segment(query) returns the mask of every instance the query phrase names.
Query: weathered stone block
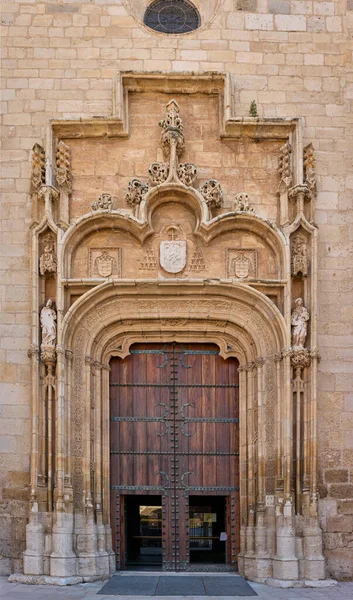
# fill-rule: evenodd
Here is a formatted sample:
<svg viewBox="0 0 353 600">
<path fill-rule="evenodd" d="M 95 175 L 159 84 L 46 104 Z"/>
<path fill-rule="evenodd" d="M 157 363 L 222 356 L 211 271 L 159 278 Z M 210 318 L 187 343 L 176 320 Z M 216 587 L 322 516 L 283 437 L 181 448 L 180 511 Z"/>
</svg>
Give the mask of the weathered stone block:
<svg viewBox="0 0 353 600">
<path fill-rule="evenodd" d="M 326 483 L 344 483 L 348 482 L 348 470 L 346 469 L 330 469 L 325 471 L 324 477 Z"/>
<path fill-rule="evenodd" d="M 344 499 L 353 498 L 353 484 L 332 484 L 330 487 L 329 492 L 329 496 L 334 497 L 332 498 Z"/>
<path fill-rule="evenodd" d="M 353 526 L 353 518 L 349 516 L 343 516 L 339 515 L 334 517 L 327 517 L 327 532 L 330 533 L 338 532 L 339 533 L 351 533 Z"/>
<path fill-rule="evenodd" d="M 269 0 L 269 12 L 275 14 L 290 14 L 290 0 Z"/>
<path fill-rule="evenodd" d="M 257 0 L 237 0 L 236 5 L 237 10 L 240 10 L 248 12 L 254 12 L 254 14 L 257 10 Z"/>
</svg>

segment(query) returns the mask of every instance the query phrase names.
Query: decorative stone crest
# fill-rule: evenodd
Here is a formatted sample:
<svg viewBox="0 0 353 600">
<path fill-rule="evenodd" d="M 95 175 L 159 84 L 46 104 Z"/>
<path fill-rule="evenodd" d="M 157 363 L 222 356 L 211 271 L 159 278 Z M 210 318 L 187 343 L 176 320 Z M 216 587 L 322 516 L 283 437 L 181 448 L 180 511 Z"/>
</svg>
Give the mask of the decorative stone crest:
<svg viewBox="0 0 353 600">
<path fill-rule="evenodd" d="M 223 204 L 223 193 L 219 182 L 215 180 L 207 180 L 202 186 L 199 191 L 206 201 L 207 205 L 210 210 L 220 208 Z"/>
<path fill-rule="evenodd" d="M 314 151 L 312 143 L 310 143 L 304 148 L 303 155 L 304 176 L 304 180 L 308 187 L 313 198 L 316 194 L 316 183 L 315 162 L 315 158 Z"/>
<path fill-rule="evenodd" d="M 68 146 L 61 140 L 58 144 L 56 154 L 56 180 L 59 187 L 65 188 L 69 193 L 72 189 L 71 170 L 71 165 L 70 150 Z"/>
<path fill-rule="evenodd" d="M 57 259 L 55 251 L 55 246 L 54 237 L 52 233 L 48 233 L 43 240 L 43 252 L 40 257 L 39 262 L 39 271 L 42 276 L 46 275 L 50 275 L 57 272 Z"/>
<path fill-rule="evenodd" d="M 99 197 L 97 201 L 91 204 L 91 206 L 92 210 L 96 211 L 97 210 L 109 210 L 109 212 L 112 208 L 112 198 L 110 194 L 106 193 L 102 193 Z"/>
<path fill-rule="evenodd" d="M 45 184 L 45 152 L 42 146 L 35 144 L 32 151 L 32 160 L 31 183 L 31 188 L 32 192 L 38 191 L 41 186 Z"/>
<path fill-rule="evenodd" d="M 196 247 L 190 262 L 189 270 L 195 272 L 204 271 L 206 268 L 205 262 L 202 251 L 201 252 L 200 248 Z"/>
<path fill-rule="evenodd" d="M 95 262 L 95 266 L 98 272 L 101 277 L 107 277 L 111 276 L 116 268 L 116 260 L 110 255 L 105 250 L 101 255 L 96 258 Z"/>
<path fill-rule="evenodd" d="M 153 162 L 149 167 L 149 176 L 152 187 L 153 186 L 159 185 L 165 182 L 168 177 L 169 173 L 169 164 L 164 162 Z M 137 179 L 132 181 L 138 181 Z M 146 190 L 148 192 L 148 186 Z"/>
<path fill-rule="evenodd" d="M 301 273 L 304 277 L 308 276 L 308 265 L 309 263 L 307 255 L 307 246 L 305 238 L 299 234 L 293 238 L 292 245 L 292 250 L 291 265 L 292 275 L 295 276 Z"/>
<path fill-rule="evenodd" d="M 309 320 L 310 316 L 306 308 L 304 307 L 302 298 L 297 298 L 295 301 L 295 308 L 292 312 L 291 318 L 292 332 L 292 345 L 294 349 L 304 348 L 305 341 L 307 336 L 307 321 Z"/>
<path fill-rule="evenodd" d="M 192 186 L 197 176 L 197 169 L 195 165 L 191 163 L 180 163 L 177 170 L 178 177 L 181 182 L 185 185 L 189 187 Z"/>
<path fill-rule="evenodd" d="M 235 249 L 227 248 L 227 277 L 235 277 L 241 279 L 245 279 L 249 277 L 255 278 L 257 271 L 257 253 L 255 249 Z"/>
<path fill-rule="evenodd" d="M 288 142 L 280 148 L 278 173 L 279 172 L 281 180 L 280 187 L 283 186 L 287 189 L 292 185 L 292 179 L 291 158 L 292 150 L 291 146 Z"/>
<path fill-rule="evenodd" d="M 132 179 L 129 183 L 127 192 L 126 196 L 126 200 L 129 205 L 133 207 L 134 210 L 136 210 L 140 204 L 142 200 L 144 195 L 148 192 L 148 185 L 143 183 L 138 179 Z"/>
<path fill-rule="evenodd" d="M 139 267 L 140 270 L 155 270 L 159 267 L 158 266 L 154 250 L 153 250 L 152 246 L 150 246 L 146 249 L 146 253 L 144 257 L 140 262 Z"/>
<path fill-rule="evenodd" d="M 172 226 L 167 229 L 169 240 L 160 242 L 160 263 L 164 270 L 170 273 L 175 274 L 180 272 L 185 268 L 187 255 L 186 241 L 182 240 L 178 240 L 178 227 Z"/>
<path fill-rule="evenodd" d="M 109 277 L 114 276 L 121 277 L 121 248 L 111 247 L 105 247 L 101 248 L 89 248 L 89 271 L 90 277 Z"/>
<path fill-rule="evenodd" d="M 255 213 L 255 209 L 249 205 L 249 196 L 245 192 L 241 192 L 236 195 L 234 201 L 234 210 L 238 212 L 246 212 L 254 214 Z"/>
<path fill-rule="evenodd" d="M 171 146 L 175 147 L 176 155 L 179 156 L 184 152 L 184 148 L 183 124 L 180 115 L 180 108 L 178 104 L 175 100 L 170 100 L 166 106 L 166 115 L 164 119 L 159 122 L 160 127 L 162 127 L 163 131 L 161 140 L 164 156 L 168 158 L 171 154 Z"/>
<path fill-rule="evenodd" d="M 40 321 L 42 334 L 41 353 L 41 359 L 45 364 L 55 362 L 56 327 L 56 321 L 57 317 L 55 309 L 53 307 L 53 303 L 51 299 L 48 299 L 45 306 L 42 309 L 40 315 Z"/>
</svg>

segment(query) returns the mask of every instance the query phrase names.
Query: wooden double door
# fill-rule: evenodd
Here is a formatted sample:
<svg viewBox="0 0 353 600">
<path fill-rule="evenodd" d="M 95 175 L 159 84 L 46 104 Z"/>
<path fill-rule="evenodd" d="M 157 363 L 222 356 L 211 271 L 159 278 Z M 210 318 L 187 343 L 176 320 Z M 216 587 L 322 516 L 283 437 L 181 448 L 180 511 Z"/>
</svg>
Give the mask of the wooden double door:
<svg viewBox="0 0 353 600">
<path fill-rule="evenodd" d="M 209 569 L 236 566 L 239 541 L 239 450 L 238 361 L 232 358 L 225 360 L 220 357 L 218 347 L 210 344 L 171 344 L 140 344 L 132 346 L 130 355 L 124 360 L 114 358 L 111 362 L 110 397 L 111 499 L 111 522 L 118 569 L 138 561 L 139 551 L 141 560 L 159 561 L 164 570 Z"/>
</svg>

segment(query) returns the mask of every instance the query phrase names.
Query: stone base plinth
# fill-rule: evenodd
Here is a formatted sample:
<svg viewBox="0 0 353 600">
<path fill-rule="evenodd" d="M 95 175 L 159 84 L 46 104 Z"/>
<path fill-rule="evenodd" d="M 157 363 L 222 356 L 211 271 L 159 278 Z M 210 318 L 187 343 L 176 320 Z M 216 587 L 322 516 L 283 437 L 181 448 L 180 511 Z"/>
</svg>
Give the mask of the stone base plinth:
<svg viewBox="0 0 353 600">
<path fill-rule="evenodd" d="M 11 575 L 8 579 L 9 582 L 26 584 L 37 585 L 49 585 L 66 586 L 78 584 L 83 582 L 83 578 L 78 576 L 64 577 L 55 577 L 47 575 L 25 575 L 20 573 L 16 573 Z"/>
<path fill-rule="evenodd" d="M 273 578 L 269 578 L 262 582 L 272 587 L 283 588 L 295 588 L 299 587 L 316 588 L 332 587 L 337 585 L 337 581 L 331 579 L 314 581 L 302 580 L 282 580 Z"/>
</svg>

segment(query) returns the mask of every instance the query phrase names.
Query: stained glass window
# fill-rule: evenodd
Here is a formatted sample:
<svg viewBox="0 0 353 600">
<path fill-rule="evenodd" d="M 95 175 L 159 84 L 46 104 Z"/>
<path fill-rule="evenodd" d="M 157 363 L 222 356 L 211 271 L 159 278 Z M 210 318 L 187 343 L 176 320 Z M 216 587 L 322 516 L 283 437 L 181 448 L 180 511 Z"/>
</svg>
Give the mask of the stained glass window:
<svg viewBox="0 0 353 600">
<path fill-rule="evenodd" d="M 144 18 L 144 22 L 147 26 L 156 31 L 171 34 L 185 33 L 197 29 L 200 25 L 200 16 L 197 10 L 192 3 L 187 0 L 154 0 L 146 10 Z"/>
</svg>

